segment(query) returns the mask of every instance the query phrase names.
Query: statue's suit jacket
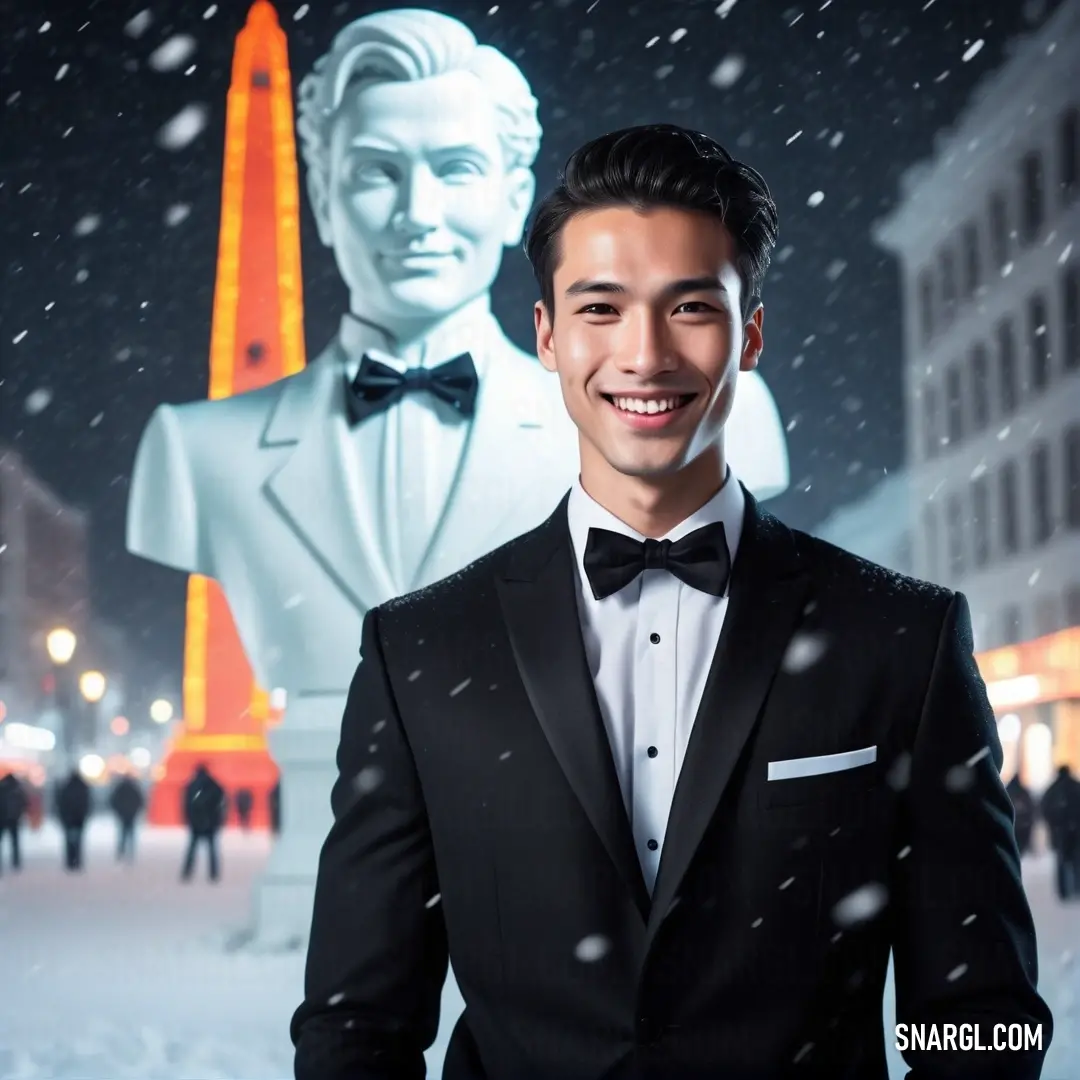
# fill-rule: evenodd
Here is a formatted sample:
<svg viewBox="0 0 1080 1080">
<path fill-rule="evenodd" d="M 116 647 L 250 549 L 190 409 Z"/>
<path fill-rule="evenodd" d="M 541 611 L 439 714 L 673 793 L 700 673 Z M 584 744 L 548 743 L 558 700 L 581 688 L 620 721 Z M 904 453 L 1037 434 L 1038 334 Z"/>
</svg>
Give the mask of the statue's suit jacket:
<svg viewBox="0 0 1080 1080">
<path fill-rule="evenodd" d="M 479 556 L 539 524 L 574 481 L 578 470 L 578 438 L 562 402 L 557 377 L 509 342 L 493 319 L 487 337 L 487 360 L 462 462 L 444 513 L 414 580 L 395 588 L 388 579 L 376 523 L 380 482 L 378 461 L 361 462 L 362 482 L 358 491 L 349 484 L 343 457 L 350 444 L 340 433 L 347 420 L 342 368 L 336 342 L 300 373 L 256 390 L 224 399 L 158 407 L 145 429 L 136 456 L 128 507 L 127 546 L 131 552 L 166 565 L 214 578 L 222 585 L 247 654 L 261 686 L 286 689 L 293 718 L 302 701 L 327 703 L 336 724 L 355 662 L 363 614 L 375 604 L 455 572 Z M 788 465 L 784 435 L 770 392 L 755 371 L 741 376 L 730 428 L 732 465 L 760 497 L 776 495 L 788 485 Z"/>
<path fill-rule="evenodd" d="M 1036 990 L 1036 935 L 1024 890 L 993 712 L 973 658 L 968 606 L 962 595 L 889 572 L 784 525 L 750 498 L 732 573 L 729 605 L 675 791 L 654 891 L 647 893 L 584 647 L 565 499 L 546 523 L 448 580 L 370 611 L 341 731 L 333 826 L 321 855 L 303 1003 L 293 1021 L 297 1080 L 421 1080 L 424 1050 L 434 1039 L 448 954 L 466 1005 L 445 1053 L 443 1080 L 887 1080 L 881 998 L 892 948 L 899 1022 L 978 1025 L 987 1044 L 995 1023 L 1042 1023 L 1042 1046 L 1022 1052 L 909 1051 L 910 1080 L 1036 1080 L 1051 1036 L 1051 1014 Z M 858 763 L 813 770 L 831 755 L 849 755 Z"/>
</svg>

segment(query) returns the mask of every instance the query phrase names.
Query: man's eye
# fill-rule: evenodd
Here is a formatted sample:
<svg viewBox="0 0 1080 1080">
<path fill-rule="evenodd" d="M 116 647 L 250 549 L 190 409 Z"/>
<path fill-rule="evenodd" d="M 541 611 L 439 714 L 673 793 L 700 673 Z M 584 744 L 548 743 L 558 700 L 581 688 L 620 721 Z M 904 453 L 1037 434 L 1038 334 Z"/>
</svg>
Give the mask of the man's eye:
<svg viewBox="0 0 1080 1080">
<path fill-rule="evenodd" d="M 581 309 L 579 313 L 604 315 L 617 313 L 611 305 L 604 303 L 595 303 L 587 305 Z"/>
<path fill-rule="evenodd" d="M 712 306 L 704 302 L 698 301 L 693 301 L 680 304 L 676 311 L 691 314 L 709 313 L 715 310 Z"/>
</svg>

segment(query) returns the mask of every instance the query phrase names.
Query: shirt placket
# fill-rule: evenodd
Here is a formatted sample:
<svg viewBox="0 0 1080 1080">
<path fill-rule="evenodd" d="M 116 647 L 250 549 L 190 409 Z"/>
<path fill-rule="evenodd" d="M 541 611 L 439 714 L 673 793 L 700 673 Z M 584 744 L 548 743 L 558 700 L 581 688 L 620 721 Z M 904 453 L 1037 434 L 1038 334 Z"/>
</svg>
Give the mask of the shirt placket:
<svg viewBox="0 0 1080 1080">
<path fill-rule="evenodd" d="M 676 679 L 676 638 L 679 584 L 667 571 L 644 571 L 638 608 L 637 634 L 634 646 L 633 804 L 634 808 L 633 830 L 637 850 L 646 881 L 651 892 L 659 865 L 675 782 L 677 684 Z"/>
</svg>

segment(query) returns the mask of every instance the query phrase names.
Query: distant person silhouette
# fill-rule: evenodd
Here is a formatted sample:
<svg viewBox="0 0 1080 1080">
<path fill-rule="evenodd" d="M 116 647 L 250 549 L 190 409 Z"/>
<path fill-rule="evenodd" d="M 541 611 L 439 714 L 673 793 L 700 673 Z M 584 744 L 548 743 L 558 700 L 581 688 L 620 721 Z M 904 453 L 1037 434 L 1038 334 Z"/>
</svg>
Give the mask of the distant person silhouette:
<svg viewBox="0 0 1080 1080">
<path fill-rule="evenodd" d="M 1014 808 L 1014 831 L 1019 851 L 1022 856 L 1028 854 L 1031 849 L 1033 830 L 1037 814 L 1035 800 L 1031 793 L 1023 784 L 1018 774 L 1014 774 L 1006 785 L 1006 789 Z"/>
<path fill-rule="evenodd" d="M 12 854 L 11 863 L 14 870 L 18 871 L 21 867 L 20 834 L 22 819 L 28 807 L 28 798 L 22 783 L 13 773 L 8 773 L 0 779 L 0 872 L 3 864 L 3 842 L 5 835 L 9 836 Z"/>
<path fill-rule="evenodd" d="M 226 796 L 224 790 L 210 772 L 205 763 L 198 763 L 192 778 L 185 787 L 183 805 L 184 816 L 189 832 L 189 842 L 181 874 L 182 881 L 189 881 L 193 871 L 197 848 L 200 843 L 205 843 L 208 854 L 210 881 L 218 881 L 220 868 L 217 839 L 226 817 Z"/>
<path fill-rule="evenodd" d="M 82 870 L 83 866 L 83 842 L 85 825 L 90 814 L 91 795 L 89 786 L 77 770 L 73 769 L 66 780 L 59 785 L 56 794 L 56 812 L 64 834 L 65 844 L 65 868 L 70 871 Z"/>
<path fill-rule="evenodd" d="M 281 785 L 279 779 L 270 791 L 268 795 L 268 806 L 271 830 L 274 835 L 280 834 L 281 828 Z"/>
<path fill-rule="evenodd" d="M 250 830 L 254 799 L 251 790 L 247 788 L 239 788 L 235 794 L 235 803 L 238 820 L 242 830 L 246 832 Z"/>
<path fill-rule="evenodd" d="M 1056 887 L 1059 898 L 1064 901 L 1080 896 L 1080 782 L 1072 774 L 1067 764 L 1062 764 L 1058 770 L 1058 775 L 1043 794 L 1040 809 L 1048 829 L 1050 845 L 1056 856 Z"/>
<path fill-rule="evenodd" d="M 145 805 L 145 800 L 142 790 L 136 781 L 128 776 L 123 776 L 116 783 L 110 795 L 110 806 L 116 816 L 118 828 L 117 861 L 134 862 L 135 832 L 136 819 Z"/>
</svg>

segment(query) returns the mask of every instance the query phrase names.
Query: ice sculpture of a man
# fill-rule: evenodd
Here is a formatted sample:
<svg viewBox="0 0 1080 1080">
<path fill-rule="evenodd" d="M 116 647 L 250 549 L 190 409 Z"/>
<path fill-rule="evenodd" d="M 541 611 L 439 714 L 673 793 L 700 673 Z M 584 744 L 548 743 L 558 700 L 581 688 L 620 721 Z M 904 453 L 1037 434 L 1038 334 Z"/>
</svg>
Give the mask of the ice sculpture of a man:
<svg viewBox="0 0 1080 1080">
<path fill-rule="evenodd" d="M 364 16 L 345 27 L 299 88 L 299 126 L 309 195 L 322 242 L 332 250 L 351 304 L 331 345 L 300 373 L 248 394 L 157 409 L 141 439 L 132 480 L 126 539 L 130 552 L 220 582 L 259 683 L 286 691 L 286 721 L 272 734 L 274 754 L 282 770 L 283 828 L 256 909 L 261 931 L 271 937 L 301 935 L 307 928 L 318 850 L 329 826 L 328 796 L 335 776 L 335 743 L 366 609 L 388 598 L 441 578 L 546 518 L 575 479 L 577 433 L 564 412 L 557 379 L 509 341 L 490 311 L 489 292 L 506 247 L 518 246 L 534 193 L 533 165 L 541 138 L 536 101 L 518 66 L 451 16 L 410 8 Z M 788 484 L 784 438 L 769 392 L 756 376 L 739 387 L 731 453 L 733 468 L 761 498 L 775 494 Z"/>
</svg>

